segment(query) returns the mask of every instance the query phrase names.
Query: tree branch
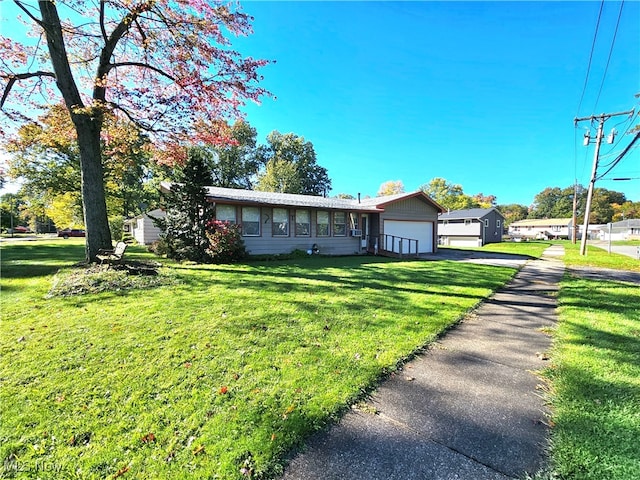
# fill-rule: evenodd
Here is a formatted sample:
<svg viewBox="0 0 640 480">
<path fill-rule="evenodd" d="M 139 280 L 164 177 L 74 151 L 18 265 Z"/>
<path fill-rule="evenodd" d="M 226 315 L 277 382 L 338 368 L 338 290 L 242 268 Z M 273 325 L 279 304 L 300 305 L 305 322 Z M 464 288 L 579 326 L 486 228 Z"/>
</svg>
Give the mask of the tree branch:
<svg viewBox="0 0 640 480">
<path fill-rule="evenodd" d="M 18 80 L 22 80 L 34 77 L 51 77 L 55 79 L 56 77 L 53 72 L 42 71 L 23 73 L 19 74 L 3 75 L 1 77 L 9 80 L 5 88 L 1 99 L 0 100 L 0 109 L 2 109 L 7 98 L 10 92 L 14 85 Z"/>
<path fill-rule="evenodd" d="M 154 1 L 148 1 L 137 6 L 122 18 L 120 22 L 105 40 L 105 44 L 101 52 L 100 58 L 96 74 L 96 85 L 93 92 L 93 100 L 105 101 L 106 97 L 106 87 L 104 81 L 107 74 L 112 67 L 110 61 L 117 44 L 126 34 L 129 30 L 132 23 L 135 22 L 140 14 L 151 9 Z"/>
<path fill-rule="evenodd" d="M 34 16 L 22 3 L 21 1 L 15 0 L 14 1 L 14 2 L 27 16 L 31 18 L 34 22 L 42 27 L 43 25 L 43 21 Z"/>
<path fill-rule="evenodd" d="M 142 130 L 147 131 L 153 131 L 152 127 L 141 121 L 133 115 L 126 109 L 120 105 L 116 103 L 112 102 L 105 102 L 113 109 L 121 112 L 135 125 Z"/>
<path fill-rule="evenodd" d="M 100 2 L 99 19 L 100 27 L 103 39 L 105 43 L 106 44 L 108 40 L 108 37 L 106 32 L 104 20 L 105 20 L 105 4 L 104 0 L 101 0 Z"/>
<path fill-rule="evenodd" d="M 109 64 L 108 69 L 109 71 L 113 68 L 121 67 L 126 66 L 134 66 L 149 69 L 175 82 L 176 78 L 172 76 L 160 69 L 146 63 L 140 62 L 119 62 L 117 63 Z"/>
</svg>

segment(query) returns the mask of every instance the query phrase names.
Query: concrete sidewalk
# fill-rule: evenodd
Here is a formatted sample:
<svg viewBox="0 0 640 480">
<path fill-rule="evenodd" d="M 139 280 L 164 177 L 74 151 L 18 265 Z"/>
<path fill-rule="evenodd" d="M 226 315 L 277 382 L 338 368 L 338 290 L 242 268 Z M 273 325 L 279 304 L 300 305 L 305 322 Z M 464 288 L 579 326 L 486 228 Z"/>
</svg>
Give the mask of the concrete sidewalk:
<svg viewBox="0 0 640 480">
<path fill-rule="evenodd" d="M 472 480 L 521 478 L 525 472 L 534 473 L 544 465 L 547 434 L 545 404 L 537 389 L 540 382 L 532 372 L 545 367 L 544 353 L 550 346 L 550 338 L 540 330 L 556 323 L 554 293 L 564 270 L 562 262 L 554 258 L 563 252 L 562 246 L 551 246 L 540 260 L 529 261 L 506 287 L 482 304 L 472 315 L 435 344 L 426 352 L 383 383 L 370 400 L 371 413 L 352 410 L 336 426 L 311 438 L 305 451 L 292 459 L 282 478 L 286 480 L 338 479 L 351 480 L 467 479 Z"/>
</svg>

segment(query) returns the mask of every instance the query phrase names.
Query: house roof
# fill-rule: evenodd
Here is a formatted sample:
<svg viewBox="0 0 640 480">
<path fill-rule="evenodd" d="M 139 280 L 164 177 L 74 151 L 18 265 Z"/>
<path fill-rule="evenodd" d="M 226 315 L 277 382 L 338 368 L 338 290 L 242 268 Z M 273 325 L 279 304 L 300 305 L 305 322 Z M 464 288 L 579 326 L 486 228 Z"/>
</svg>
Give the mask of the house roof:
<svg viewBox="0 0 640 480">
<path fill-rule="evenodd" d="M 549 219 L 534 219 L 522 220 L 514 222 L 509 227 L 522 226 L 542 227 L 551 226 L 568 226 L 572 222 L 572 218 L 553 218 Z"/>
<path fill-rule="evenodd" d="M 636 228 L 640 227 L 640 219 L 626 219 L 621 221 L 615 222 L 612 223 L 612 228 L 624 229 L 627 228 Z"/>
<path fill-rule="evenodd" d="M 159 216 L 163 216 L 164 214 L 164 210 L 159 208 L 144 212 L 136 216 L 127 218 L 123 221 L 126 223 L 131 224 L 135 224 L 136 223 L 138 219 L 149 218 Z"/>
<path fill-rule="evenodd" d="M 472 219 L 480 219 L 484 217 L 494 210 L 503 218 L 505 217 L 495 208 L 493 207 L 491 208 L 476 208 L 470 209 L 456 210 L 444 213 L 440 215 L 439 220 L 449 220 Z"/>
<path fill-rule="evenodd" d="M 286 206 L 317 208 L 336 210 L 351 210 L 367 212 L 383 212 L 385 205 L 410 198 L 418 197 L 430 204 L 439 211 L 443 211 L 442 207 L 421 191 L 358 200 L 353 199 L 330 198 L 318 196 L 236 189 L 208 186 L 207 194 L 211 200 L 219 202 L 238 203 L 247 203 L 255 205 Z M 162 182 L 161 187 L 164 191 L 170 191 L 171 182 Z"/>
</svg>

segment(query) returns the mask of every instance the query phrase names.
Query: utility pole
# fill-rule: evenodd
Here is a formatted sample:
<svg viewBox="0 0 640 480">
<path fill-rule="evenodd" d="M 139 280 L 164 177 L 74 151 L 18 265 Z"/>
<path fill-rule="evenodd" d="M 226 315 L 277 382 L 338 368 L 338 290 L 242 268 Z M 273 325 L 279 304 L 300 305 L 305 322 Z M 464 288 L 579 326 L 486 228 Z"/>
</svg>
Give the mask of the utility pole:
<svg viewBox="0 0 640 480">
<path fill-rule="evenodd" d="M 596 144 L 591 179 L 589 184 L 587 198 L 584 215 L 585 215 L 581 241 L 580 254 L 583 257 L 586 253 L 586 246 L 588 234 L 589 219 L 593 194 L 594 187 L 596 179 L 599 157 L 599 152 L 603 134 L 604 122 L 611 117 L 625 115 L 633 115 L 634 109 L 629 111 L 607 114 L 602 114 L 598 116 L 593 116 L 573 119 L 575 124 L 581 121 L 598 119 L 599 121 L 596 137 Z M 585 147 L 590 143 L 590 137 L 588 133 L 585 136 Z"/>
<path fill-rule="evenodd" d="M 573 205 L 572 214 L 572 231 L 573 229 L 572 238 L 572 243 L 576 245 L 577 239 L 578 230 L 577 219 L 577 178 L 574 183 Z"/>
</svg>

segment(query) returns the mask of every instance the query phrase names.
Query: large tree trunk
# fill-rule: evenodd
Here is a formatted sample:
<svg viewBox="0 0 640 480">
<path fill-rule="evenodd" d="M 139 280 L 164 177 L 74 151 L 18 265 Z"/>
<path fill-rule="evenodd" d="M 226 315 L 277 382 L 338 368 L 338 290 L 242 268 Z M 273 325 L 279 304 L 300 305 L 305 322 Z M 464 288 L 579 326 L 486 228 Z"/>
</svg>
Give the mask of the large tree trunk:
<svg viewBox="0 0 640 480">
<path fill-rule="evenodd" d="M 111 248 L 112 244 L 107 214 L 100 140 L 101 120 L 85 114 L 81 115 L 72 115 L 76 127 L 78 144 L 80 152 L 81 178 L 84 218 L 86 229 L 86 257 L 89 262 L 95 261 L 99 249 L 106 248 Z"/>
<path fill-rule="evenodd" d="M 90 262 L 96 261 L 98 250 L 102 248 L 112 248 L 105 199 L 103 170 L 101 158 L 100 137 L 103 117 L 100 106 L 92 105 L 87 108 L 83 102 L 72 73 L 66 51 L 62 26 L 54 1 L 40 1 L 39 6 L 42 16 L 41 26 L 44 30 L 57 84 L 75 126 L 80 153 L 82 195 L 86 234 L 86 259 Z"/>
</svg>

